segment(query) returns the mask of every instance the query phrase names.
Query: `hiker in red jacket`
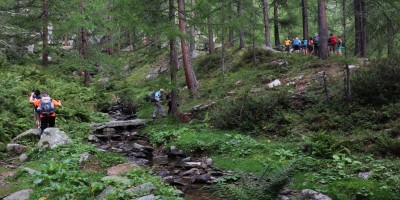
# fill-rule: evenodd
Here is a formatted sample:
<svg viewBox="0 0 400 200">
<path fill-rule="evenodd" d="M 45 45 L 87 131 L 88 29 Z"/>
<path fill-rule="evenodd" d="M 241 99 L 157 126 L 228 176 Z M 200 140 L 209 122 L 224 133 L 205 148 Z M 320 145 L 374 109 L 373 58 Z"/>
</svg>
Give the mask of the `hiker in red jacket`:
<svg viewBox="0 0 400 200">
<path fill-rule="evenodd" d="M 336 37 L 332 32 L 330 35 L 329 42 L 330 52 L 336 52 L 337 39 Z"/>
</svg>

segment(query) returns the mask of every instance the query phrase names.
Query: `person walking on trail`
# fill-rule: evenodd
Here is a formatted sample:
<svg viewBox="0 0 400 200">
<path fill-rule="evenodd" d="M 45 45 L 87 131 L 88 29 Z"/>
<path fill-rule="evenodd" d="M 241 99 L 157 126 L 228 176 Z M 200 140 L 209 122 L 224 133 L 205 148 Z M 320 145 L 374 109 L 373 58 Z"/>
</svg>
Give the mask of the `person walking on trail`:
<svg viewBox="0 0 400 200">
<path fill-rule="evenodd" d="M 154 102 L 153 118 L 153 120 L 156 119 L 158 112 L 164 117 L 166 117 L 166 115 L 164 111 L 164 109 L 161 103 L 161 98 L 163 93 L 165 93 L 165 91 L 164 89 L 160 89 L 160 90 L 153 93 L 152 93 L 151 97 L 151 101 Z"/>
<path fill-rule="evenodd" d="M 285 52 L 286 50 L 289 54 L 290 52 L 290 46 L 292 42 L 290 42 L 292 41 L 288 39 L 290 38 L 286 38 L 284 42 L 285 48 Z"/>
<path fill-rule="evenodd" d="M 340 36 L 338 36 L 338 42 L 337 40 L 338 50 L 338 54 L 341 55 L 342 55 L 344 49 L 344 45 L 343 41 L 342 41 Z"/>
<path fill-rule="evenodd" d="M 336 37 L 332 32 L 330 35 L 329 42 L 330 52 L 334 52 L 335 54 L 336 50 L 337 39 Z"/>
<path fill-rule="evenodd" d="M 308 53 L 308 40 L 305 38 L 303 38 L 302 42 L 302 46 L 301 47 L 304 54 L 305 55 L 309 54 Z"/>
<path fill-rule="evenodd" d="M 36 106 L 34 106 L 33 109 L 34 119 L 36 126 L 36 128 L 40 129 L 40 113 L 38 111 Z M 32 91 L 33 95 L 33 100 L 36 100 L 41 99 L 41 95 L 40 97 L 41 92 L 38 90 L 34 90 Z"/>
<path fill-rule="evenodd" d="M 314 45 L 312 37 L 310 37 L 308 41 L 308 53 L 312 55 L 313 53 Z"/>
<path fill-rule="evenodd" d="M 38 112 L 40 112 L 40 117 L 41 123 L 40 125 L 41 133 L 48 127 L 54 127 L 55 125 L 56 114 L 55 111 L 55 107 L 62 107 L 62 105 L 61 101 L 57 101 L 53 99 L 49 96 L 48 92 L 43 92 L 42 97 L 41 99 L 34 99 L 34 94 L 33 91 L 30 97 L 30 103 L 37 107 Z"/>
<path fill-rule="evenodd" d="M 315 56 L 319 56 L 319 38 L 318 33 L 314 33 L 316 34 L 314 35 L 312 41 L 313 39 L 314 49 L 314 54 Z"/>
<path fill-rule="evenodd" d="M 296 37 L 293 43 L 293 45 L 294 51 L 299 53 L 300 51 L 301 42 L 299 38 L 297 37 Z"/>
</svg>

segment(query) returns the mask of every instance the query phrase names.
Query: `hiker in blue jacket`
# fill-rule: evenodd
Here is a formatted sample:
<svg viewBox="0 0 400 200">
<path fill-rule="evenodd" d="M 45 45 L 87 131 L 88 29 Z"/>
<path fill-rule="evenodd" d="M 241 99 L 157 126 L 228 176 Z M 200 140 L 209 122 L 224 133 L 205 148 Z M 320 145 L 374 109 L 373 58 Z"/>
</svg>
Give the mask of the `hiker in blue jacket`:
<svg viewBox="0 0 400 200">
<path fill-rule="evenodd" d="M 154 103 L 153 120 L 154 118 L 155 120 L 159 111 L 160 113 L 163 117 L 166 117 L 166 115 L 164 111 L 164 109 L 161 103 L 161 98 L 162 94 L 166 91 L 164 89 L 160 89 L 160 90 L 155 92 L 154 94 L 154 98 L 152 100 Z"/>
</svg>

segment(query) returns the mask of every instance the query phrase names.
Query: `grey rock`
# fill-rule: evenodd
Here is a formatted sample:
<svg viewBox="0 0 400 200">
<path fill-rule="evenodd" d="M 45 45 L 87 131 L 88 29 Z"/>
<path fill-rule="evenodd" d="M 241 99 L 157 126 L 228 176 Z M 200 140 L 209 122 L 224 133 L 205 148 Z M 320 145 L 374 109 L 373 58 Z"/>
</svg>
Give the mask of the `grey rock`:
<svg viewBox="0 0 400 200">
<path fill-rule="evenodd" d="M 140 186 L 130 188 L 126 190 L 126 192 L 135 194 L 138 193 L 150 192 L 154 190 L 155 188 L 153 184 L 149 183 L 145 183 L 141 185 L 138 185 Z"/>
<path fill-rule="evenodd" d="M 139 198 L 135 198 L 134 200 L 155 200 L 156 199 L 154 195 L 155 194 L 151 194 L 151 195 L 144 196 Z"/>
<path fill-rule="evenodd" d="M 110 182 L 121 183 L 125 185 L 127 185 L 131 184 L 131 180 L 129 179 L 118 176 L 106 176 L 101 179 L 101 180 L 105 182 Z"/>
<path fill-rule="evenodd" d="M 199 175 L 192 177 L 192 183 L 195 183 L 204 184 L 211 180 L 211 176 L 208 174 L 201 174 L 203 175 Z"/>
<path fill-rule="evenodd" d="M 111 151 L 121 153 L 123 152 L 123 149 L 118 148 L 114 147 L 111 147 Z"/>
<path fill-rule="evenodd" d="M 214 161 L 210 158 L 206 158 L 204 162 L 205 162 L 205 163 L 208 167 L 212 166 L 213 162 Z"/>
<path fill-rule="evenodd" d="M 300 194 L 300 198 L 298 199 L 307 200 L 332 200 L 331 198 L 323 194 L 310 189 L 306 189 L 302 190 Z"/>
<path fill-rule="evenodd" d="M 165 170 L 163 170 L 157 173 L 157 175 L 161 177 L 166 177 L 170 174 L 169 171 Z"/>
<path fill-rule="evenodd" d="M 105 198 L 108 194 L 115 190 L 116 189 L 112 186 L 107 186 L 97 197 L 97 199 L 101 199 Z"/>
<path fill-rule="evenodd" d="M 278 198 L 280 200 L 290 200 L 290 198 L 284 195 L 279 195 Z"/>
<path fill-rule="evenodd" d="M 27 147 L 28 146 L 26 146 L 19 144 L 7 144 L 7 147 L 6 148 L 7 152 L 12 153 L 14 153 L 18 155 L 22 154 Z"/>
<path fill-rule="evenodd" d="M 21 154 L 19 157 L 20 162 L 26 162 L 28 159 L 28 155 L 24 153 L 25 154 Z"/>
<path fill-rule="evenodd" d="M 367 172 L 360 172 L 358 175 L 359 178 L 363 179 L 367 179 L 374 173 L 371 171 Z"/>
<path fill-rule="evenodd" d="M 153 152 L 153 148 L 148 146 L 141 145 L 136 143 L 134 143 L 132 150 L 133 151 L 148 152 Z"/>
<path fill-rule="evenodd" d="M 44 148 L 49 147 L 52 149 L 60 145 L 69 144 L 67 143 L 72 143 L 72 141 L 64 132 L 57 128 L 46 128 L 43 132 L 39 141 L 37 145 L 40 148 Z"/>
<path fill-rule="evenodd" d="M 181 162 L 190 162 L 191 161 L 191 157 L 185 157 L 187 158 L 182 158 Z"/>
<path fill-rule="evenodd" d="M 200 170 L 196 168 L 193 168 L 189 170 L 182 173 L 182 176 L 188 176 L 189 175 L 190 176 L 195 175 L 199 175 L 200 174 Z"/>
<path fill-rule="evenodd" d="M 262 91 L 262 89 L 260 88 L 251 88 L 250 92 L 253 93 L 257 93 Z"/>
<path fill-rule="evenodd" d="M 103 129 L 103 133 L 107 135 L 110 134 L 114 134 L 116 132 L 115 128 L 112 128 L 108 127 Z"/>
<path fill-rule="evenodd" d="M 207 104 L 201 104 L 194 107 L 193 108 L 192 110 L 195 112 L 206 110 L 212 107 L 217 103 L 215 102 L 211 102 Z"/>
<path fill-rule="evenodd" d="M 4 198 L 3 200 L 28 200 L 30 195 L 33 191 L 32 189 L 25 189 L 27 190 L 22 190 L 14 193 Z"/>
<path fill-rule="evenodd" d="M 89 152 L 83 152 L 85 153 L 81 154 L 78 162 L 80 163 L 78 164 L 81 164 L 89 159 L 91 155 L 90 154 Z"/>
<path fill-rule="evenodd" d="M 91 124 L 92 127 L 95 131 L 100 130 L 107 128 L 115 128 L 119 127 L 120 128 L 133 127 L 135 128 L 144 126 L 146 123 L 146 121 L 142 119 L 134 119 L 136 120 L 118 121 L 113 121 L 102 123 L 97 123 Z"/>
<path fill-rule="evenodd" d="M 21 170 L 24 171 L 31 175 L 32 175 L 38 172 L 38 171 L 35 170 L 31 168 L 26 167 Z"/>
<path fill-rule="evenodd" d="M 171 146 L 169 150 L 168 155 L 173 156 L 184 156 L 184 155 L 183 151 L 179 149 L 175 146 Z"/>
<path fill-rule="evenodd" d="M 99 138 L 94 135 L 88 135 L 88 141 L 93 142 L 99 143 L 100 142 Z"/>
<path fill-rule="evenodd" d="M 202 163 L 200 162 L 184 162 L 182 165 L 183 167 L 188 168 L 194 168 L 201 167 L 202 165 Z"/>
<path fill-rule="evenodd" d="M 39 139 L 41 134 L 39 129 L 34 128 L 36 129 L 31 129 L 20 134 L 14 138 L 13 137 L 12 142 L 14 142 L 14 144 L 17 140 L 18 141 L 23 138 L 28 137 L 32 137 L 30 136 L 37 137 Z"/>
</svg>

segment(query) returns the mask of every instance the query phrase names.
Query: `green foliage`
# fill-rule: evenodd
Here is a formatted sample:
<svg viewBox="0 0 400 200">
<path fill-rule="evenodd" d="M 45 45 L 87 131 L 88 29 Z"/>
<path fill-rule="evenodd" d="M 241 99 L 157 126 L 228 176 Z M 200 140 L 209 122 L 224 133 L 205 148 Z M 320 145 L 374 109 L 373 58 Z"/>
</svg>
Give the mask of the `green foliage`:
<svg viewBox="0 0 400 200">
<path fill-rule="evenodd" d="M 7 64 L 7 59 L 5 55 L 1 52 L 0 53 L 0 68 L 2 68 L 6 66 Z"/>
<path fill-rule="evenodd" d="M 41 192 L 36 192 L 36 197 L 46 196 L 47 197 L 63 199 L 90 199 L 94 198 L 95 193 L 100 192 L 101 187 L 94 186 L 100 184 L 94 181 L 99 180 L 100 176 L 93 177 L 93 173 L 82 171 L 80 171 L 77 164 L 73 160 L 67 159 L 61 162 L 50 161 L 42 166 L 41 171 L 33 175 L 33 183 L 41 190 L 34 190 Z"/>
<path fill-rule="evenodd" d="M 371 104 L 372 105 L 381 105 L 387 103 L 394 102 L 398 100 L 400 96 L 400 86 L 397 81 L 400 79 L 400 68 L 398 64 L 400 60 L 400 57 L 394 57 L 396 58 L 378 60 L 373 62 L 368 66 L 364 69 L 359 70 L 355 73 L 353 73 L 352 79 L 352 94 L 355 100 L 365 105 Z"/>
<path fill-rule="evenodd" d="M 216 193 L 222 198 L 227 199 L 234 199 L 243 200 L 247 199 L 264 200 L 272 200 L 277 198 L 281 191 L 289 182 L 291 176 L 296 168 L 295 162 L 293 162 L 284 167 L 273 170 L 269 168 L 266 169 L 267 172 L 262 176 L 256 178 L 243 175 L 241 179 L 233 184 L 227 182 L 219 181 L 216 187 L 217 189 Z"/>
<path fill-rule="evenodd" d="M 333 133 L 327 133 L 323 131 L 322 131 L 315 133 L 315 134 L 305 138 L 307 145 L 311 148 L 312 152 L 312 154 L 318 157 L 325 158 L 330 158 L 333 154 L 346 150 L 341 144 L 341 142 L 338 138 L 338 136 Z"/>
<path fill-rule="evenodd" d="M 244 132 L 261 133 L 274 133 L 287 134 L 287 126 L 288 122 L 283 115 L 282 109 L 289 108 L 290 104 L 288 94 L 284 93 L 270 93 L 267 95 L 263 95 L 255 96 L 247 95 L 240 97 L 237 99 L 228 99 L 224 101 L 220 101 L 211 113 L 211 124 L 215 127 L 221 129 L 239 129 Z"/>
<path fill-rule="evenodd" d="M 400 141 L 398 138 L 394 138 L 389 135 L 389 134 L 384 133 L 377 136 L 377 151 L 384 155 L 391 154 L 389 155 L 400 156 Z"/>
</svg>

